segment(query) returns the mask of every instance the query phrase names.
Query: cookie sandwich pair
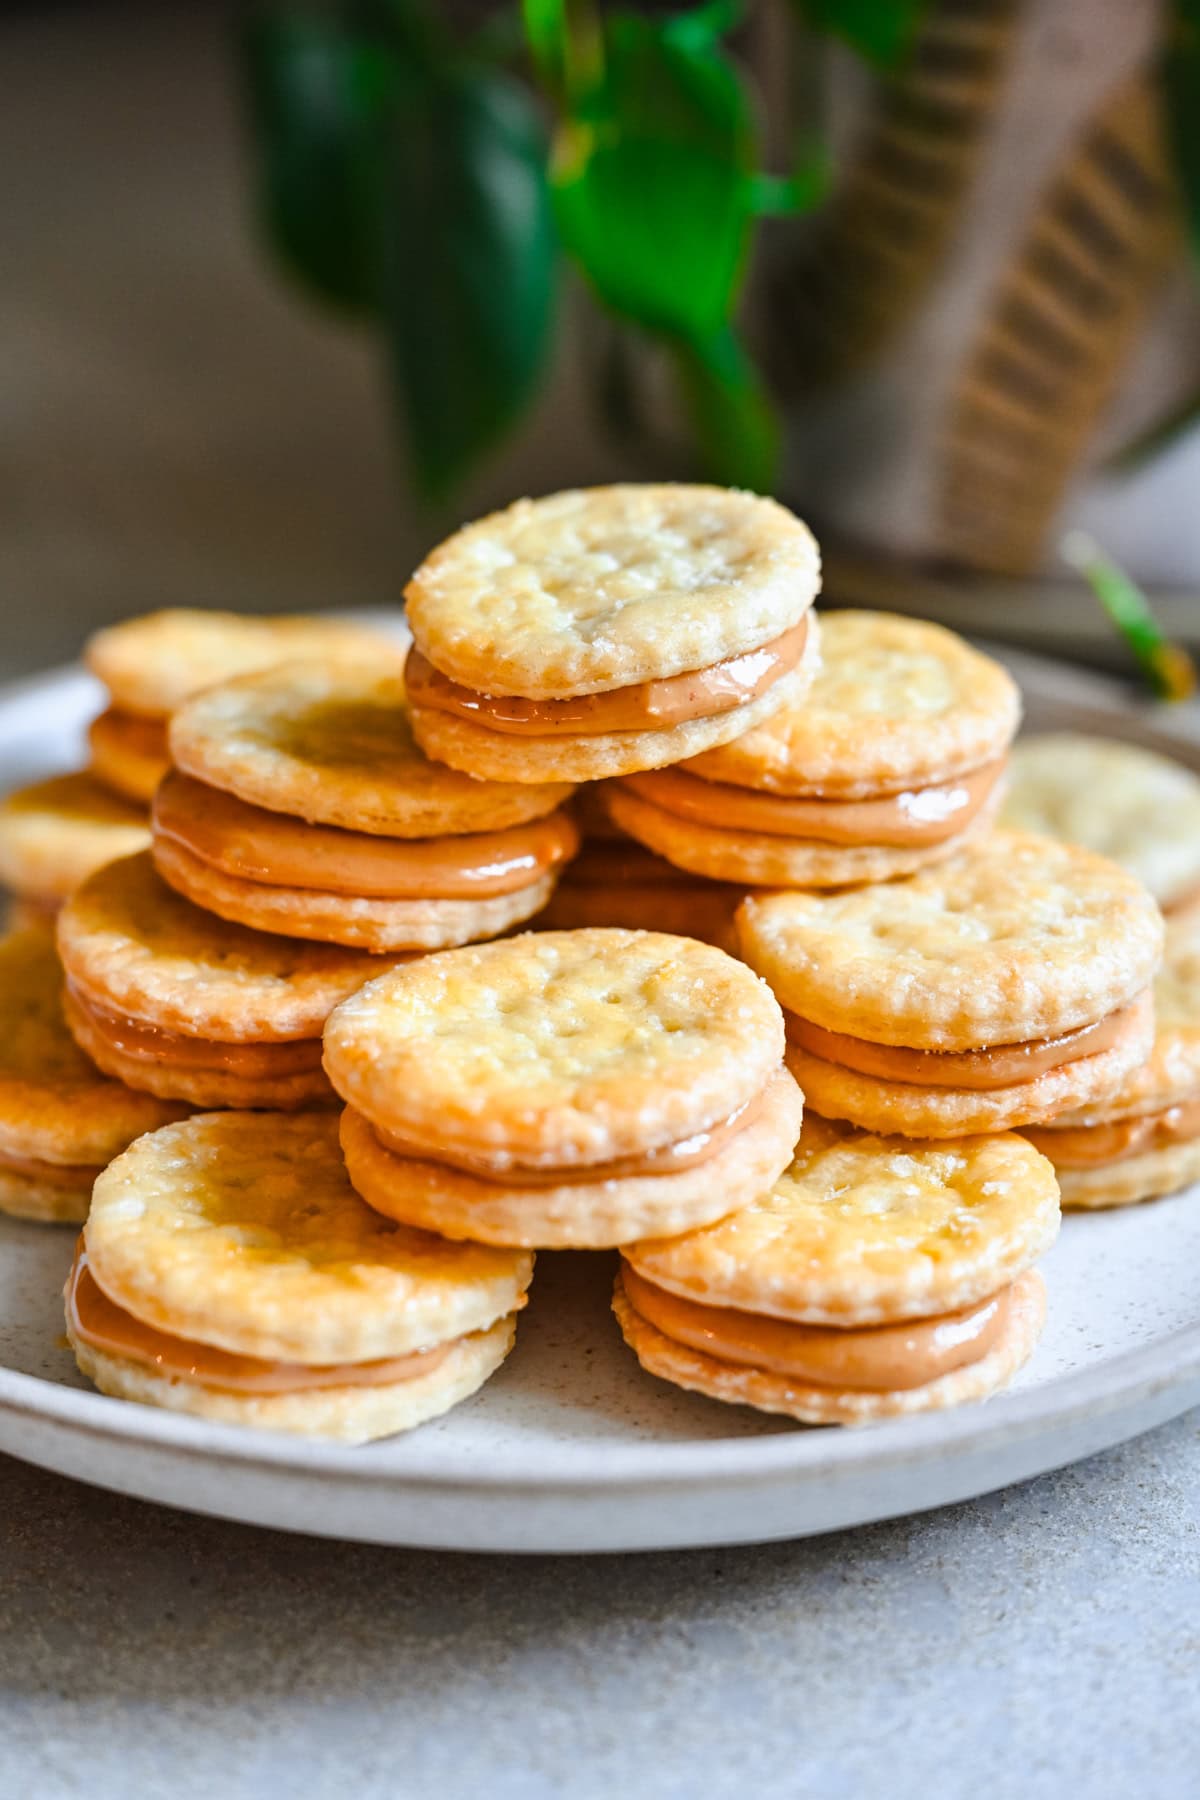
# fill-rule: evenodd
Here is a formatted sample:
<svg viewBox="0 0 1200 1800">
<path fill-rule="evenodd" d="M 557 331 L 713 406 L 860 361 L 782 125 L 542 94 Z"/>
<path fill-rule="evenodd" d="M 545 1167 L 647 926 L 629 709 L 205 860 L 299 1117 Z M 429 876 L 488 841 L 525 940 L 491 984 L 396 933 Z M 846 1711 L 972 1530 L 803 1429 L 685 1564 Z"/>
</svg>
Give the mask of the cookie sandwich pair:
<svg viewBox="0 0 1200 1800">
<path fill-rule="evenodd" d="M 946 858 L 989 826 L 996 813 L 1007 751 L 1019 718 L 1019 693 L 1005 669 L 941 627 L 879 613 L 837 612 L 821 617 L 820 666 L 809 688 L 731 741 L 667 768 L 630 774 L 605 786 L 606 803 L 616 823 L 649 849 L 696 876 L 753 886 L 825 888 L 889 881 Z"/>
<path fill-rule="evenodd" d="M 81 1370 L 106 1394 L 226 1423 L 361 1442 L 405 1430 L 441 1414 L 478 1389 L 510 1351 L 532 1271 L 532 1257 L 521 1251 L 452 1243 L 389 1223 L 365 1205 L 349 1186 L 338 1148 L 336 1119 L 328 1113 L 207 1113 L 143 1136 L 101 1174 L 65 1292 L 67 1336 Z"/>
</svg>

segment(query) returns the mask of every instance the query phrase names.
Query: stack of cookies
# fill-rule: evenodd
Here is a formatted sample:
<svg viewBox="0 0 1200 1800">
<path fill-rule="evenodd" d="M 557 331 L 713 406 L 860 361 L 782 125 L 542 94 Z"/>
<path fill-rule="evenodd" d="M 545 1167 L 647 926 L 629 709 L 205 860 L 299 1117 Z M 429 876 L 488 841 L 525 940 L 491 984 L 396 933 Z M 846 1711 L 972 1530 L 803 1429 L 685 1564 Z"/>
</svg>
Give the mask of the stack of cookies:
<svg viewBox="0 0 1200 1800">
<path fill-rule="evenodd" d="M 57 927 L 65 989 L 44 936 L 41 979 L 40 1119 L 0 1081 L 0 1204 L 72 1218 L 94 1174 L 94 1202 L 68 1286 L 68 1332 L 81 1366 L 106 1392 L 220 1419 L 362 1440 L 416 1424 L 474 1391 L 509 1352 L 538 1249 L 619 1250 L 614 1308 L 622 1334 L 647 1371 L 682 1387 L 812 1423 L 857 1423 L 986 1397 L 1032 1353 L 1045 1307 L 1038 1262 L 1059 1227 L 1058 1169 L 1122 1157 L 1186 1179 L 1200 1125 L 1187 1035 L 1193 1001 L 1182 947 L 1152 998 L 1163 943 L 1159 908 L 1135 876 L 1087 850 L 993 828 L 1020 703 L 1006 672 L 942 628 L 865 612 L 814 617 L 817 551 L 805 526 L 772 500 L 705 487 L 624 486 L 527 500 L 454 534 L 418 569 L 407 591 L 414 649 L 307 638 L 311 622 L 147 620 L 100 635 L 90 655 L 113 700 L 91 732 L 95 772 L 132 807 L 151 802 L 151 843 L 75 881 Z M 97 1090 L 68 1132 L 44 1097 L 59 1057 Z"/>
</svg>

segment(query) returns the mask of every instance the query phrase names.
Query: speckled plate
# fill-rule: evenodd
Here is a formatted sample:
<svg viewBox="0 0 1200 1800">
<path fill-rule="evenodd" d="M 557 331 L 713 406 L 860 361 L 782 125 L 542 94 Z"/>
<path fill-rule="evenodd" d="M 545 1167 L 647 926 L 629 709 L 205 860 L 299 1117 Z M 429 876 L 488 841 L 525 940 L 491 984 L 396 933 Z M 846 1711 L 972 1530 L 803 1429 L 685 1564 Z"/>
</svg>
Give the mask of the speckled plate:
<svg viewBox="0 0 1200 1800">
<path fill-rule="evenodd" d="M 293 1530 L 407 1545 L 538 1552 L 621 1550 L 754 1541 L 820 1532 L 964 1499 L 1090 1455 L 1200 1403 L 1200 1191 L 1127 1211 L 1071 1218 L 1044 1265 L 1051 1299 L 1047 1330 L 1034 1359 L 1009 1392 L 986 1404 L 857 1431 L 806 1430 L 678 1392 L 642 1373 L 619 1339 L 608 1311 L 611 1257 L 549 1254 L 540 1259 L 533 1299 L 512 1358 L 482 1393 L 447 1417 L 405 1437 L 359 1451 L 216 1426 L 100 1397 L 84 1385 L 62 1343 L 60 1290 L 71 1255 L 70 1232 L 0 1221 L 0 1450 L 109 1488 L 191 1509 Z M 80 728 L 99 700 L 87 676 L 67 671 L 0 692 L 0 788 L 80 761 Z M 1200 767 L 1200 751 L 1122 710 L 1105 685 L 1024 661 L 1019 668 L 1035 723 L 1105 731 L 1157 745 Z"/>
</svg>

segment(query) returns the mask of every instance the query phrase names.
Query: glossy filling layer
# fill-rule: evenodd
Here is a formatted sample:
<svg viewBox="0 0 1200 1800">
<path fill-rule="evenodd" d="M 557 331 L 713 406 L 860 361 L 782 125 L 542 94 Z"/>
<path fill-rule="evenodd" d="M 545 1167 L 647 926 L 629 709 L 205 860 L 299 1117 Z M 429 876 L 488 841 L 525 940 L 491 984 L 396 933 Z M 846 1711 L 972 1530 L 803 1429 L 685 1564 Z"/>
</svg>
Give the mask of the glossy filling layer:
<svg viewBox="0 0 1200 1800">
<path fill-rule="evenodd" d="M 1021 1132 L 1059 1168 L 1086 1168 L 1120 1161 L 1158 1149 L 1165 1148 L 1200 1137 L 1200 1098 L 1139 1117 L 1087 1126 L 1030 1128 Z"/>
<path fill-rule="evenodd" d="M 844 846 L 920 847 L 939 844 L 959 834 L 977 816 L 999 779 L 1005 765 L 1002 758 L 956 780 L 923 789 L 858 801 L 840 801 L 801 797 L 782 797 L 700 778 L 676 768 L 623 776 L 621 784 L 673 816 L 714 828 Z"/>
<path fill-rule="evenodd" d="M 432 1371 L 444 1358 L 452 1345 L 441 1344 L 411 1355 L 358 1364 L 310 1366 L 243 1356 L 167 1334 L 137 1319 L 105 1294 L 95 1279 L 81 1238 L 65 1290 L 67 1321 L 72 1338 L 105 1355 L 138 1364 L 162 1376 L 192 1382 L 216 1391 L 250 1395 L 267 1395 L 350 1387 L 389 1386 Z"/>
<path fill-rule="evenodd" d="M 863 1392 L 887 1392 L 919 1388 L 956 1369 L 981 1360 L 1002 1340 L 1009 1322 L 1013 1290 L 1007 1287 L 975 1307 L 934 1317 L 879 1326 L 852 1328 L 813 1326 L 689 1300 L 649 1283 L 623 1258 L 621 1277 L 630 1306 L 665 1336 L 727 1363 L 778 1373 L 818 1387 Z"/>
<path fill-rule="evenodd" d="M 413 704 L 449 713 L 502 733 L 535 737 L 584 736 L 662 728 L 731 711 L 757 698 L 800 662 L 808 637 L 808 617 L 770 643 L 702 669 L 634 685 L 576 697 L 538 700 L 525 697 L 487 694 L 462 685 L 443 675 L 415 646 L 409 655 L 404 676 Z"/>
<path fill-rule="evenodd" d="M 1093 1024 L 1057 1037 L 959 1052 L 941 1052 L 878 1044 L 821 1028 L 784 1009 L 788 1039 L 822 1060 L 877 1079 L 928 1087 L 984 1091 L 1017 1085 L 1069 1063 L 1113 1048 L 1140 1023 L 1146 1002 L 1143 998 Z"/>
<path fill-rule="evenodd" d="M 532 884 L 571 856 L 579 842 L 576 825 L 560 810 L 531 823 L 496 832 L 423 839 L 388 838 L 316 824 L 258 807 L 174 771 L 155 795 L 152 819 L 155 836 L 171 839 L 206 864 L 234 877 L 274 887 L 389 900 L 483 898 L 514 893 Z"/>
<path fill-rule="evenodd" d="M 80 1165 L 51 1163 L 39 1159 L 16 1156 L 0 1147 L 0 1170 L 21 1176 L 44 1185 L 66 1190 L 89 1189 L 103 1170 L 103 1165 Z"/>
<path fill-rule="evenodd" d="M 651 1151 L 605 1162 L 569 1167 L 536 1168 L 447 1154 L 441 1150 L 418 1146 L 375 1125 L 371 1127 L 384 1149 L 407 1160 L 433 1162 L 455 1168 L 476 1178 L 509 1187 L 555 1187 L 563 1185 L 666 1175 L 689 1169 L 712 1158 L 756 1119 L 766 1101 L 766 1090 L 716 1124 L 676 1142 Z"/>
<path fill-rule="evenodd" d="M 115 1013 L 94 1002 L 75 985 L 68 982 L 66 993 L 68 1019 L 72 1008 L 81 1013 L 99 1037 L 115 1051 L 137 1061 L 228 1072 L 248 1077 L 275 1077 L 312 1072 L 321 1068 L 321 1039 L 308 1038 L 278 1042 L 234 1043 L 184 1035 Z"/>
<path fill-rule="evenodd" d="M 129 759 L 147 767 L 156 766 L 165 774 L 170 762 L 166 721 L 141 717 L 112 706 L 96 717 L 88 728 L 89 743 L 94 756 L 102 759 L 106 751 L 122 761 Z"/>
</svg>

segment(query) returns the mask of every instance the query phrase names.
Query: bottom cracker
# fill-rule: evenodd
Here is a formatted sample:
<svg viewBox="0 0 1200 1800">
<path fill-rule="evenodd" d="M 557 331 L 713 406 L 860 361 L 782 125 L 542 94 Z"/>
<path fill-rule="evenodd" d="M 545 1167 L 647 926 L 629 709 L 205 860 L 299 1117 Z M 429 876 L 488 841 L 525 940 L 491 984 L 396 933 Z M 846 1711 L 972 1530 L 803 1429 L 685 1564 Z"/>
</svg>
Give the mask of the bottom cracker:
<svg viewBox="0 0 1200 1800">
<path fill-rule="evenodd" d="M 16 1218 L 44 1223 L 80 1224 L 86 1219 L 91 1199 L 92 1183 L 89 1177 L 77 1187 L 47 1182 L 11 1169 L 0 1168 L 0 1212 Z"/>
<path fill-rule="evenodd" d="M 1057 1172 L 1063 1210 L 1096 1210 L 1132 1204 L 1172 1194 L 1200 1179 L 1200 1142 L 1200 1138 L 1187 1142 L 1164 1146 L 1139 1155 L 1085 1169 L 1059 1168 Z"/>
<path fill-rule="evenodd" d="M 1045 1320 L 1045 1287 L 1039 1273 L 1029 1270 L 1014 1282 L 1012 1314 L 1007 1338 L 986 1356 L 918 1388 L 888 1392 L 843 1391 L 804 1386 L 784 1375 L 722 1361 L 670 1339 L 634 1311 L 618 1274 L 612 1305 L 624 1337 L 644 1369 L 674 1385 L 728 1403 L 748 1405 L 760 1411 L 787 1416 L 812 1425 L 861 1425 L 888 1418 L 945 1408 L 986 1398 L 1006 1385 L 1032 1354 Z"/>
<path fill-rule="evenodd" d="M 159 1374 L 146 1366 L 108 1355 L 84 1344 L 67 1331 L 79 1368 L 102 1392 L 116 1398 L 220 1422 L 360 1444 L 411 1429 L 445 1413 L 479 1389 L 498 1368 L 514 1345 L 516 1318 L 511 1315 L 486 1330 L 458 1340 L 433 1370 L 386 1387 L 355 1386 L 273 1395 L 244 1395 L 221 1391 Z"/>
</svg>

